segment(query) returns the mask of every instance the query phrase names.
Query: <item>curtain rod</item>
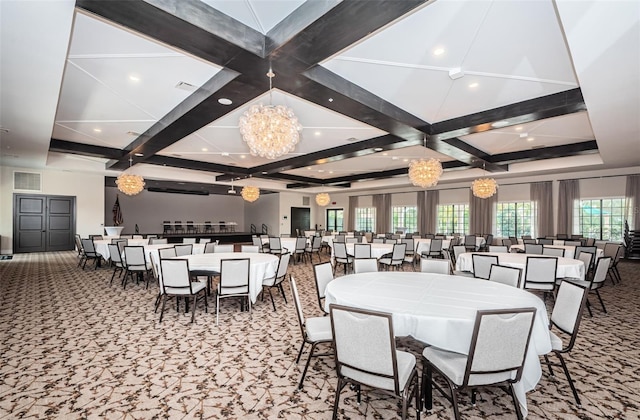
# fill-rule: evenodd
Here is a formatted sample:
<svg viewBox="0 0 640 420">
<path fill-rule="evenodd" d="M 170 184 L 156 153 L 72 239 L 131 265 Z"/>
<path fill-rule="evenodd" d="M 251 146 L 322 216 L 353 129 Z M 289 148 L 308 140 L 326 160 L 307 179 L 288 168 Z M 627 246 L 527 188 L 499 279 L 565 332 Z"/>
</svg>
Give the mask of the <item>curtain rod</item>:
<svg viewBox="0 0 640 420">
<path fill-rule="evenodd" d="M 574 178 L 560 179 L 548 181 L 536 181 L 522 182 L 503 184 L 497 184 L 501 186 L 522 185 L 535 183 L 536 182 L 551 182 L 555 181 L 576 180 L 580 181 L 581 180 L 596 179 L 616 177 L 625 177 L 629 175 L 628 173 L 624 175 L 610 175 L 598 176 L 579 178 Z M 464 189 L 469 189 L 472 187 L 468 186 L 469 187 L 461 187 L 445 188 L 434 190 L 426 190 L 429 191 L 446 191 Z M 367 193 L 369 194 L 350 195 L 350 197 L 372 196 L 377 194 L 375 193 Z M 383 194 L 397 194 L 418 192 L 420 191 L 404 191 L 406 192 L 388 193 L 380 193 Z"/>
</svg>

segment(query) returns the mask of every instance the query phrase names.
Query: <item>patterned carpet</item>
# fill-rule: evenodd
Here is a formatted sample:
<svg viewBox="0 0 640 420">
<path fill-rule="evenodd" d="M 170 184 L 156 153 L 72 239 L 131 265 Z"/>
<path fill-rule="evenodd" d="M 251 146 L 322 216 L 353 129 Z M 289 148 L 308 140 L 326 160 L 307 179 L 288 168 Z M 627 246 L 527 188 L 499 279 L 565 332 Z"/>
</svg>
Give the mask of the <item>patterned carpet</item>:
<svg viewBox="0 0 640 420">
<path fill-rule="evenodd" d="M 190 324 L 190 314 L 177 313 L 172 304 L 161 325 L 152 309 L 158 288 L 134 284 L 125 290 L 118 284 L 109 285 L 112 269 L 77 269 L 75 252 L 16 254 L 12 260 L 0 261 L 0 419 L 32 418 L 49 419 L 162 419 L 225 418 L 262 419 L 283 418 L 330 419 L 336 382 L 333 360 L 329 357 L 314 359 L 302 391 L 295 390 L 304 364 L 294 363 L 301 339 L 288 283 L 285 288 L 288 304 L 276 293 L 277 313 L 268 300 L 257 302 L 251 317 L 229 298 L 221 305 L 220 327 L 215 327 L 215 311 L 205 314 L 202 307 L 197 308 L 195 324 Z M 583 401 L 583 408 L 577 408 L 564 378 L 554 379 L 544 375 L 536 390 L 528 393 L 529 419 L 639 419 L 640 407 L 640 335 L 638 331 L 640 292 L 640 262 L 621 262 L 622 283 L 613 287 L 609 284 L 601 291 L 609 313 L 603 314 L 594 298 L 594 318 L 585 316 L 575 350 L 566 358 Z M 347 389 L 342 393 L 340 418 L 392 419 L 400 417 L 396 400 L 381 393 L 365 390 L 361 404 L 357 406 L 354 392 Z M 464 395 L 461 404 L 464 419 L 514 419 L 511 400 L 499 390 L 482 392 L 475 408 Z M 320 316 L 310 263 L 291 265 L 289 271 L 297 278 L 306 316 Z M 452 418 L 451 404 L 435 393 L 433 411 L 421 414 L 427 418 Z M 408 339 L 401 339 L 398 346 L 420 353 L 422 347 Z"/>
</svg>

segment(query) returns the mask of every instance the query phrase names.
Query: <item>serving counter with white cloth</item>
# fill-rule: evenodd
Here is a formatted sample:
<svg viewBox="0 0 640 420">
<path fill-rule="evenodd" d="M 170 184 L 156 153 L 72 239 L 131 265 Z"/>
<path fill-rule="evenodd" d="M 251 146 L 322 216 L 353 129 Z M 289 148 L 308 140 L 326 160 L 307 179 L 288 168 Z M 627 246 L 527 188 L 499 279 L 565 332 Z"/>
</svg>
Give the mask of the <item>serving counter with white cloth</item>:
<svg viewBox="0 0 640 420">
<path fill-rule="evenodd" d="M 110 260 L 110 254 L 109 250 L 108 245 L 111 244 L 111 239 L 100 239 L 98 240 L 94 240 L 94 246 L 97 252 L 102 255 L 105 260 Z M 130 246 L 138 246 L 147 245 L 149 239 L 127 239 L 127 244 Z"/>
<path fill-rule="evenodd" d="M 470 345 L 477 310 L 535 307 L 537 311 L 521 380 L 513 386 L 519 401 L 526 415 L 526 392 L 534 389 L 542 374 L 539 356 L 551 352 L 548 315 L 543 301 L 535 295 L 524 290 L 502 284 L 460 276 L 407 272 L 376 272 L 341 276 L 328 284 L 325 294 L 325 309 L 329 311 L 329 305 L 334 303 L 393 314 L 393 326 L 396 336 L 411 336 L 430 345 L 446 350 L 466 354 Z"/>
<path fill-rule="evenodd" d="M 384 255 L 393 252 L 393 244 L 389 243 L 385 244 L 375 243 L 371 244 L 371 258 L 379 258 Z M 348 255 L 354 255 L 354 251 L 355 245 L 354 243 L 346 243 L 346 249 Z M 334 256 L 333 243 L 330 243 L 331 249 L 331 257 L 333 260 Z"/>
<path fill-rule="evenodd" d="M 576 259 L 575 252 L 575 246 L 555 245 L 543 245 L 547 248 L 552 248 L 563 249 L 565 258 Z M 522 244 L 516 245 L 511 245 L 510 249 L 513 250 L 524 251 L 526 246 Z M 603 256 L 603 249 L 596 249 L 596 258 L 599 258 Z"/>
<path fill-rule="evenodd" d="M 585 275 L 585 269 L 583 261 L 561 257 L 556 257 L 558 261 L 556 273 L 556 278 L 577 278 L 584 281 Z M 493 255 L 498 256 L 498 264 L 522 269 L 522 278 L 525 279 L 527 257 L 542 257 L 542 255 L 536 254 L 514 253 L 484 252 L 480 255 Z M 464 271 L 473 272 L 473 266 L 472 257 L 473 253 L 461 253 L 456 260 L 456 271 Z"/>
<path fill-rule="evenodd" d="M 219 253 L 214 253 L 190 255 L 175 258 L 188 259 L 190 271 L 220 273 L 221 259 L 237 259 L 250 258 L 249 291 L 252 303 L 256 302 L 258 296 L 262 290 L 262 283 L 264 279 L 275 276 L 278 264 L 279 258 L 275 255 L 263 253 L 250 253 L 236 252 L 228 253 L 223 252 Z"/>
</svg>

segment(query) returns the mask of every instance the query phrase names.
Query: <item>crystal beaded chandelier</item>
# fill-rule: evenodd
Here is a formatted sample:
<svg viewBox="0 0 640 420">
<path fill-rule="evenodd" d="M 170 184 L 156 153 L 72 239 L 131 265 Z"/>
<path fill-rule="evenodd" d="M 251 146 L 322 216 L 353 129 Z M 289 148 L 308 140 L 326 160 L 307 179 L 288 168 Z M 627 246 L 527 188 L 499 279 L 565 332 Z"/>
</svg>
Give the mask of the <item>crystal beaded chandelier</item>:
<svg viewBox="0 0 640 420">
<path fill-rule="evenodd" d="M 494 195 L 497 191 L 498 183 L 492 178 L 480 178 L 473 181 L 471 187 L 474 196 L 484 199 L 488 198 Z"/>
<path fill-rule="evenodd" d="M 260 192 L 259 188 L 251 186 L 244 186 L 241 191 L 241 195 L 244 200 L 248 202 L 252 202 L 256 201 L 259 197 L 260 196 Z"/>
<path fill-rule="evenodd" d="M 251 154 L 272 159 L 276 158 L 294 150 L 295 146 L 299 141 L 302 128 L 292 110 L 284 105 L 273 106 L 271 102 L 272 79 L 275 75 L 270 68 L 267 74 L 269 78 L 269 89 L 270 101 L 269 105 L 258 104 L 250 107 L 241 117 L 239 121 L 240 131 L 243 139 L 249 147 Z"/>
<path fill-rule="evenodd" d="M 414 185 L 424 188 L 436 186 L 443 172 L 442 166 L 439 160 L 432 158 L 428 159 L 420 159 L 416 161 L 412 161 L 409 166 L 409 178 Z"/>
<path fill-rule="evenodd" d="M 119 175 L 115 181 L 119 191 L 120 191 L 127 195 L 132 196 L 136 195 L 141 192 L 144 188 L 145 184 L 143 177 L 139 175 L 132 174 L 128 174 L 124 172 Z M 132 160 L 131 156 L 129 160 L 130 164 L 130 169 L 132 164 Z"/>
<path fill-rule="evenodd" d="M 327 193 L 318 193 L 315 198 L 316 202 L 319 206 L 325 206 L 329 204 L 330 200 L 330 195 Z"/>
</svg>

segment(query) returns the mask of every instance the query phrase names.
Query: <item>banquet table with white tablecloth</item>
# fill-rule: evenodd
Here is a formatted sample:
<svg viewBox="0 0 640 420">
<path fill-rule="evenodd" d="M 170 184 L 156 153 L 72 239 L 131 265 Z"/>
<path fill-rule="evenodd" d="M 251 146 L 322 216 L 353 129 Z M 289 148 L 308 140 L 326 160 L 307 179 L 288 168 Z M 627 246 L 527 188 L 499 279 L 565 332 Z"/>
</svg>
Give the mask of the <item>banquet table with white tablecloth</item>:
<svg viewBox="0 0 640 420">
<path fill-rule="evenodd" d="M 582 280 L 585 278 L 585 270 L 584 263 L 578 260 L 561 257 L 557 257 L 558 261 L 556 274 L 556 278 L 576 278 Z M 527 257 L 542 257 L 542 255 L 534 254 L 487 252 L 480 255 L 493 255 L 498 256 L 498 264 L 522 269 L 524 279 L 526 272 L 526 265 Z M 473 272 L 473 266 L 472 257 L 473 253 L 461 253 L 456 260 L 456 270 L 463 271 Z"/>
<path fill-rule="evenodd" d="M 108 245 L 112 243 L 110 239 L 94 239 L 94 246 L 97 252 L 102 255 L 105 260 L 110 260 L 110 254 L 109 250 Z M 147 245 L 149 239 L 127 239 L 127 245 L 132 246 L 142 246 Z"/>
<path fill-rule="evenodd" d="M 575 246 L 555 245 L 544 245 L 548 248 L 564 249 L 564 257 L 566 258 L 575 259 Z M 525 244 L 519 244 L 517 245 L 511 245 L 510 249 L 512 253 L 515 251 L 518 252 L 524 252 L 525 248 Z M 603 256 L 603 249 L 596 249 L 596 258 L 599 258 Z"/>
<path fill-rule="evenodd" d="M 529 349 L 526 356 L 522 380 L 513 386 L 521 406 L 526 413 L 526 392 L 534 389 L 542 374 L 539 356 L 551 352 L 551 346 L 546 307 L 541 299 L 527 291 L 498 283 L 460 276 L 406 272 L 377 272 L 350 275 L 339 277 L 328 284 L 326 289 L 325 310 L 329 309 L 330 304 L 338 304 L 391 313 L 393 317 L 393 324 L 395 336 L 411 336 L 425 343 L 450 351 L 466 354 L 469 348 L 477 310 L 535 307 L 536 313 Z"/>
</svg>

